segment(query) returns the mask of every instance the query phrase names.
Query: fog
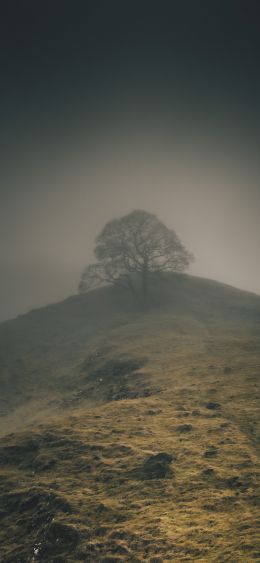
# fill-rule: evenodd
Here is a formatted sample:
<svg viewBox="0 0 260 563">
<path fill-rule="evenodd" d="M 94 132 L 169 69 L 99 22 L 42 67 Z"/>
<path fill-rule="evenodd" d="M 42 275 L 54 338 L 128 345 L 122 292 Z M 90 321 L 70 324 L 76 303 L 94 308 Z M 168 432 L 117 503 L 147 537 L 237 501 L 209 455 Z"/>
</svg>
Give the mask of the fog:
<svg viewBox="0 0 260 563">
<path fill-rule="evenodd" d="M 11 97 L 6 96 L 1 178 L 0 238 L 0 320 L 8 319 L 36 307 L 60 300 L 76 292 L 81 272 L 93 256 L 94 239 L 107 221 L 136 209 L 143 209 L 156 214 L 169 228 L 173 228 L 186 246 L 196 257 L 189 270 L 191 274 L 210 278 L 260 294 L 260 263 L 259 259 L 260 221 L 259 167 L 257 160 L 259 128 L 255 71 L 257 67 L 248 45 L 247 34 L 236 52 L 225 44 L 230 28 L 220 32 L 219 17 L 214 24 L 216 54 L 213 67 L 208 48 L 211 41 L 209 32 L 205 52 L 201 55 L 199 38 L 181 48 L 183 39 L 169 36 L 165 44 L 163 27 L 146 41 L 146 28 L 141 28 L 138 46 L 133 49 L 133 39 L 112 38 L 97 52 L 99 15 L 90 24 L 95 41 L 76 50 L 65 40 L 64 52 L 51 45 L 63 69 L 54 72 L 53 51 L 46 49 L 46 32 L 42 26 L 37 48 L 37 62 L 30 50 L 30 58 L 13 49 L 11 58 L 21 75 L 14 74 Z M 56 41 L 70 20 L 66 13 L 58 28 L 53 23 Z M 27 20 L 27 50 L 35 45 L 35 37 Z M 115 54 L 122 41 L 124 45 L 124 60 Z M 65 46 L 69 48 L 71 59 L 67 59 Z M 240 22 L 234 34 L 242 30 Z M 38 55 L 46 57 L 43 65 Z"/>
</svg>

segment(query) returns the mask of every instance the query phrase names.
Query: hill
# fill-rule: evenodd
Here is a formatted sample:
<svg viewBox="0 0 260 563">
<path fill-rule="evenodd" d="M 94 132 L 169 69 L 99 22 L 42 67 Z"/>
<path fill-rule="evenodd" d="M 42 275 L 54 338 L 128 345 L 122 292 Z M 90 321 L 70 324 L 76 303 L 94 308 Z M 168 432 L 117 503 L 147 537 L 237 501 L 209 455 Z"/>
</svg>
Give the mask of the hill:
<svg viewBox="0 0 260 563">
<path fill-rule="evenodd" d="M 34 311 L 0 325 L 2 408 L 2 437 L 0 445 L 1 507 L 0 555 L 3 562 L 105 562 L 120 561 L 157 563 L 167 561 L 243 562 L 260 560 L 256 523 L 257 516 L 256 491 L 259 480 L 257 456 L 259 445 L 258 387 L 259 381 L 260 297 L 212 281 L 181 274 L 164 276 L 160 281 L 154 280 L 151 293 L 152 307 L 147 311 L 139 312 L 128 295 L 113 288 L 105 288 Z"/>
</svg>

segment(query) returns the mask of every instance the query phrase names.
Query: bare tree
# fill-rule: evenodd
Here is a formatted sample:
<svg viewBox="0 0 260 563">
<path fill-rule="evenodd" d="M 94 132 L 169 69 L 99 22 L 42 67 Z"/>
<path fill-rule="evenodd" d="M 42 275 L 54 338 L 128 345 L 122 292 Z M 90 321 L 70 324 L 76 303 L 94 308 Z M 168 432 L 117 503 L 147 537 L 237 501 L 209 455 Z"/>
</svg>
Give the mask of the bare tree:
<svg viewBox="0 0 260 563">
<path fill-rule="evenodd" d="M 97 262 L 86 267 L 81 277 L 79 292 L 86 292 L 100 285 L 111 284 L 129 288 L 136 296 L 141 297 L 144 306 L 147 300 L 149 277 L 150 273 L 171 272 L 182 272 L 188 267 L 193 257 L 185 248 L 174 231 L 169 229 L 154 215 L 141 210 L 136 210 L 121 218 L 113 220 L 107 223 L 100 234 L 96 239 L 95 254 Z"/>
</svg>

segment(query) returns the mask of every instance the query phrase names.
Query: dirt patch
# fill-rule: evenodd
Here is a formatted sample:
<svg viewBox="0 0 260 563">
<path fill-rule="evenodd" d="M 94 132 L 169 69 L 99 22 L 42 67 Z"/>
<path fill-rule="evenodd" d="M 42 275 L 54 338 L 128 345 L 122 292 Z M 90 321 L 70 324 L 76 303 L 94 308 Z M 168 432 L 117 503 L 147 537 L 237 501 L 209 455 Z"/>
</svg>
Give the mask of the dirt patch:
<svg viewBox="0 0 260 563">
<path fill-rule="evenodd" d="M 143 367 L 147 362 L 148 360 L 131 358 L 127 359 L 112 359 L 104 362 L 100 365 L 94 366 L 92 359 L 90 363 L 88 359 L 84 362 L 82 371 L 87 373 L 89 379 L 94 380 L 100 380 L 100 378 L 111 379 L 118 378 L 122 378 L 130 374 L 132 374 Z"/>
<path fill-rule="evenodd" d="M 75 403 L 90 398 L 109 402 L 114 401 L 129 400 L 149 397 L 160 392 L 159 388 L 151 386 L 149 374 L 139 371 L 147 363 L 146 359 L 127 358 L 119 359 L 110 359 L 104 362 L 99 355 L 96 359 L 92 357 L 84 362 L 81 373 L 87 376 L 81 383 L 81 388 L 74 393 L 71 401 Z"/>
</svg>

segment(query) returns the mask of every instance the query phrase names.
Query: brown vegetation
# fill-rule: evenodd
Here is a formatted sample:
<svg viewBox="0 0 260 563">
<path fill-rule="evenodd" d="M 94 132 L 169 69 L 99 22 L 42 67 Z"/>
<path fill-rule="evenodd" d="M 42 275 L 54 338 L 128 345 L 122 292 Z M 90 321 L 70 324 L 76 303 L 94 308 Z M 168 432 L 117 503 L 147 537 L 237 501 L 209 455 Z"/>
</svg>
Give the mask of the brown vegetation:
<svg viewBox="0 0 260 563">
<path fill-rule="evenodd" d="M 259 434 L 257 404 L 259 373 L 259 333 L 254 322 L 247 318 L 244 324 L 217 318 L 202 321 L 191 315 L 155 310 L 132 316 L 127 323 L 115 325 L 108 331 L 96 335 L 74 363 L 70 378 L 59 378 L 60 387 L 53 393 L 50 405 L 49 379 L 39 393 L 38 404 L 43 401 L 45 410 L 32 413 L 34 422 L 3 436 L 0 446 L 0 545 L 1 562 L 12 563 L 129 562 L 163 563 L 167 561 L 230 562 L 242 563 L 260 560 L 257 527 L 257 487 L 259 483 L 258 458 Z"/>
</svg>

